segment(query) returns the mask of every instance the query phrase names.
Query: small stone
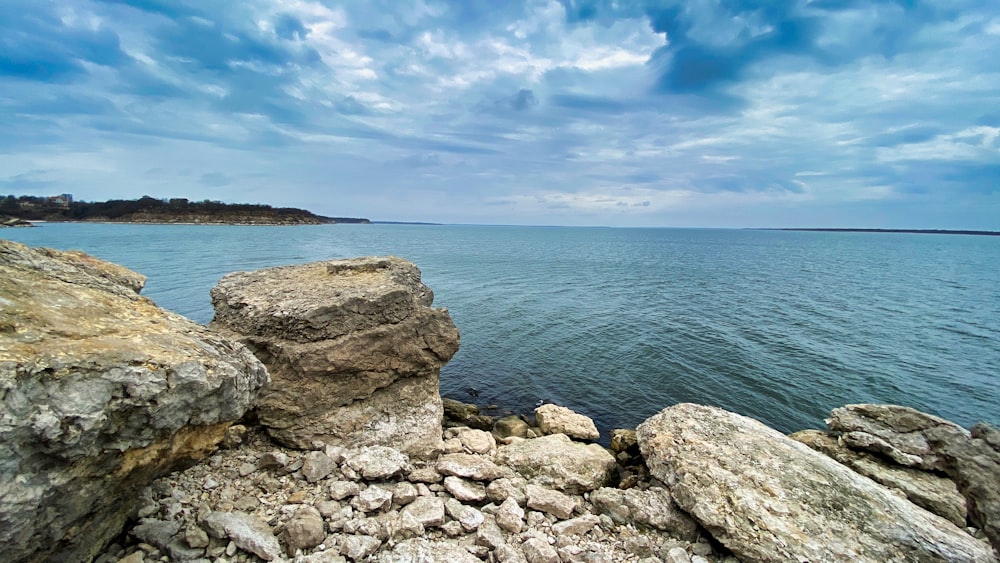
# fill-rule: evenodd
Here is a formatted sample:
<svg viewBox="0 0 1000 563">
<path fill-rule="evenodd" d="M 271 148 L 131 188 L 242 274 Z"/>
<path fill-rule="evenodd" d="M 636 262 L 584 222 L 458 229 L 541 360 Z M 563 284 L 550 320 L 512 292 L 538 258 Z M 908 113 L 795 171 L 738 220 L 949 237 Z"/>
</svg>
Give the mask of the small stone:
<svg viewBox="0 0 1000 563">
<path fill-rule="evenodd" d="M 341 504 L 338 501 L 324 500 L 316 503 L 316 507 L 324 518 L 328 518 L 339 512 L 341 508 Z"/>
<path fill-rule="evenodd" d="M 437 471 L 443 474 L 483 481 L 493 480 L 503 476 L 500 468 L 489 458 L 482 456 L 460 453 L 441 455 L 436 467 Z"/>
<path fill-rule="evenodd" d="M 408 480 L 414 483 L 438 483 L 442 481 L 443 477 L 434 467 L 423 467 L 421 468 L 415 469 L 408 474 Z"/>
<path fill-rule="evenodd" d="M 444 453 L 448 454 L 457 453 L 461 453 L 464 449 L 462 444 L 460 440 L 456 438 L 450 438 L 452 439 L 444 440 L 442 448 Z"/>
<path fill-rule="evenodd" d="M 486 515 L 477 530 L 476 539 L 476 544 L 495 550 L 504 545 L 505 543 L 502 532 L 493 517 Z"/>
<path fill-rule="evenodd" d="M 118 560 L 117 563 L 145 563 L 144 555 L 142 551 L 136 551 Z"/>
<path fill-rule="evenodd" d="M 465 533 L 463 526 L 458 522 L 454 520 L 449 520 L 440 526 L 440 530 L 450 537 L 457 537 Z"/>
<path fill-rule="evenodd" d="M 258 467 L 263 470 L 284 468 L 288 463 L 288 459 L 287 455 L 280 451 L 276 451 L 263 454 L 258 463 Z"/>
<path fill-rule="evenodd" d="M 505 530 L 511 533 L 519 533 L 523 530 L 525 513 L 513 497 L 508 497 L 498 508 L 495 515 L 497 524 Z"/>
<path fill-rule="evenodd" d="M 321 451 L 313 451 L 306 454 L 301 471 L 306 480 L 310 483 L 314 483 L 324 478 L 334 471 L 337 465 L 334 460 Z"/>
<path fill-rule="evenodd" d="M 155 546 L 160 549 L 166 549 L 173 538 L 180 531 L 181 523 L 172 520 L 145 519 L 140 521 L 140 524 L 132 528 L 131 532 L 133 536 L 142 541 Z"/>
<path fill-rule="evenodd" d="M 535 409 L 535 416 L 541 430 L 545 434 L 563 434 L 579 440 L 597 440 L 600 435 L 592 419 L 564 407 L 552 404 L 545 404 Z"/>
<path fill-rule="evenodd" d="M 290 504 L 298 504 L 303 502 L 306 500 L 308 493 L 307 491 L 295 491 L 287 498 L 286 502 Z"/>
<path fill-rule="evenodd" d="M 359 561 L 375 553 L 381 545 L 381 541 L 375 537 L 364 535 L 351 535 L 344 538 L 341 545 L 341 553 L 353 561 Z"/>
<path fill-rule="evenodd" d="M 252 463 L 246 462 L 239 466 L 238 472 L 241 477 L 245 477 L 257 471 L 258 470 L 258 466 Z"/>
<path fill-rule="evenodd" d="M 404 471 L 409 464 L 409 457 L 395 449 L 384 446 L 368 446 L 352 452 L 348 452 L 345 457 L 345 464 L 358 473 L 366 480 L 380 480 L 387 479 Z"/>
<path fill-rule="evenodd" d="M 464 450 L 472 454 L 487 454 L 496 449 L 496 441 L 492 434 L 483 430 L 469 429 L 465 429 L 460 433 L 458 437 Z"/>
<path fill-rule="evenodd" d="M 531 484 L 528 484 L 526 488 L 527 500 L 527 507 L 548 513 L 561 519 L 566 519 L 571 517 L 576 504 L 573 498 L 560 492 Z"/>
<path fill-rule="evenodd" d="M 480 502 L 486 498 L 486 488 L 482 484 L 460 478 L 453 476 L 447 476 L 444 481 L 444 487 L 454 497 L 462 501 Z"/>
<path fill-rule="evenodd" d="M 250 495 L 246 495 L 236 500 L 234 504 L 234 508 L 240 511 L 247 512 L 251 512 L 261 504 L 257 497 Z"/>
<path fill-rule="evenodd" d="M 271 529 L 265 522 L 251 515 L 237 512 L 233 513 L 213 512 L 206 516 L 204 523 L 207 532 L 215 537 L 222 538 L 228 536 L 238 548 L 250 552 L 267 561 L 271 561 L 281 556 L 280 546 Z"/>
<path fill-rule="evenodd" d="M 531 537 L 522 544 L 522 550 L 528 563 L 561 563 L 559 556 L 555 549 L 546 541 L 536 537 Z"/>
<path fill-rule="evenodd" d="M 169 555 L 171 560 L 176 561 L 191 561 L 202 558 L 205 553 L 205 549 L 190 547 L 183 538 L 177 537 L 168 545 L 166 550 Z"/>
<path fill-rule="evenodd" d="M 390 537 L 397 539 L 405 539 L 422 536 L 425 530 L 423 524 L 411 513 L 403 511 L 399 513 L 395 521 L 391 524 L 390 531 Z"/>
<path fill-rule="evenodd" d="M 225 449 L 235 449 L 242 445 L 248 430 L 246 426 L 237 424 L 229 427 L 226 431 L 222 440 L 219 445 Z"/>
<path fill-rule="evenodd" d="M 398 483 L 393 487 L 392 494 L 392 501 L 394 506 L 401 507 L 408 504 L 417 498 L 418 494 L 417 488 L 413 484 L 403 481 Z"/>
<path fill-rule="evenodd" d="M 189 525 L 185 530 L 185 539 L 188 545 L 193 548 L 207 548 L 209 545 L 209 538 L 207 533 L 203 529 L 196 525 Z"/>
<path fill-rule="evenodd" d="M 317 509 L 310 506 L 306 506 L 298 509 L 285 525 L 284 533 L 289 552 L 293 554 L 296 549 L 306 549 L 314 547 L 322 543 L 326 535 L 323 517 Z"/>
<path fill-rule="evenodd" d="M 357 495 L 360 491 L 360 487 L 357 482 L 349 481 L 335 481 L 330 486 L 330 495 L 333 500 L 342 500 L 348 497 Z"/>
<path fill-rule="evenodd" d="M 691 560 L 686 550 L 682 547 L 676 546 L 678 547 L 673 547 L 667 552 L 665 560 L 666 563 L 691 563 Z"/>
<path fill-rule="evenodd" d="M 496 421 L 493 428 L 493 432 L 496 437 L 502 439 L 502 438 L 515 437 L 526 438 L 529 425 L 518 416 L 514 415 L 502 418 Z"/>
<path fill-rule="evenodd" d="M 445 522 L 445 517 L 444 502 L 440 497 L 420 496 L 401 510 L 401 512 L 410 514 L 425 527 L 430 527 L 439 526 Z"/>
<path fill-rule="evenodd" d="M 453 498 L 446 501 L 445 506 L 446 513 L 456 521 L 460 523 L 463 529 L 468 532 L 475 531 L 483 523 L 484 519 L 483 513 L 476 509 L 463 504 L 458 500 Z"/>
<path fill-rule="evenodd" d="M 507 499 L 512 497 L 521 505 L 526 504 L 526 497 L 524 491 L 526 480 L 520 477 L 515 478 L 502 478 L 492 481 L 487 487 L 487 496 L 494 502 L 501 503 Z"/>
<path fill-rule="evenodd" d="M 392 499 L 392 492 L 382 487 L 376 485 L 372 485 L 359 493 L 351 502 L 351 506 L 362 512 L 368 513 L 381 510 L 390 506 Z"/>
<path fill-rule="evenodd" d="M 552 525 L 552 530 L 554 534 L 558 536 L 571 535 L 583 536 L 600 524 L 600 518 L 592 514 L 586 515 L 559 522 Z"/>
</svg>

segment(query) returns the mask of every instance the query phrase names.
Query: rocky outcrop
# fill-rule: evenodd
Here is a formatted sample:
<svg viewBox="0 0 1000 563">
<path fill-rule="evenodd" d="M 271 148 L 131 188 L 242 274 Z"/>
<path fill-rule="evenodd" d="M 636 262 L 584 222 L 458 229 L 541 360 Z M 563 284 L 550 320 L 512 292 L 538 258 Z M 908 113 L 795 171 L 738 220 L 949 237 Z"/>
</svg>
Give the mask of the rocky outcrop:
<svg viewBox="0 0 1000 563">
<path fill-rule="evenodd" d="M 432 457 L 441 447 L 442 404 L 438 389 L 439 370 L 458 351 L 459 335 L 446 309 L 432 309 L 433 292 L 420 282 L 420 272 L 412 263 L 393 257 L 342 260 L 229 274 L 211 291 L 216 316 L 210 325 L 246 343 L 269 368 L 273 382 L 260 397 L 257 410 L 260 421 L 277 441 L 296 448 L 311 448 L 315 442 L 339 445 L 389 445 L 416 457 Z"/>
<path fill-rule="evenodd" d="M 966 526 L 967 514 L 965 498 L 959 493 L 954 481 L 944 476 L 910 467 L 899 466 L 872 454 L 848 448 L 835 437 L 819 430 L 807 430 L 791 434 L 790 438 L 805 444 L 811 448 L 826 455 L 859 473 L 889 488 L 900 492 L 916 505 L 945 518 L 961 528 Z"/>
<path fill-rule="evenodd" d="M 241 417 L 267 379 L 266 369 L 250 352 L 181 317 L 162 310 L 139 294 L 145 279 L 137 273 L 80 253 L 30 248 L 0 240 L 0 559 L 7 561 L 87 561 L 120 532 L 128 515 L 135 510 L 139 491 L 157 476 L 204 456 L 223 438 L 231 422 Z"/>
<path fill-rule="evenodd" d="M 737 556 L 750 561 L 996 561 L 990 547 L 944 519 L 922 509 L 833 460 L 752 419 L 711 407 L 680 403 L 643 422 L 637 429 L 638 442 L 652 474 L 666 484 L 675 502 Z"/>
<path fill-rule="evenodd" d="M 579 414 L 565 407 L 552 404 L 545 404 L 535 409 L 535 418 L 540 429 L 546 434 L 564 434 L 572 438 L 580 440 L 597 440 L 600 435 L 592 419 L 584 415 Z"/>
</svg>

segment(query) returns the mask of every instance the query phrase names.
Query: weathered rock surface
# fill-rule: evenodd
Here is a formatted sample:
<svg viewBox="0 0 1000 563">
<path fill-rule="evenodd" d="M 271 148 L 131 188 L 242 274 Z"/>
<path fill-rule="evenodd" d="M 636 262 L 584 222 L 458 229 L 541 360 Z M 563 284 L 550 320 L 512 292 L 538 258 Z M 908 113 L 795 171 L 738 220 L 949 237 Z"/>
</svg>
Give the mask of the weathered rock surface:
<svg viewBox="0 0 1000 563">
<path fill-rule="evenodd" d="M 666 484 L 675 502 L 739 557 L 753 561 L 996 561 L 988 545 L 972 537 L 948 521 L 919 508 L 867 478 L 752 419 L 711 407 L 686 404 L 672 406 L 641 424 L 637 430 L 638 442 L 652 474 Z"/>
<path fill-rule="evenodd" d="M 547 404 L 537 407 L 534 412 L 538 425 L 545 434 L 564 434 L 572 438 L 583 440 L 597 440 L 600 435 L 592 419 L 584 415 L 579 414 L 568 408 L 553 404 Z"/>
<path fill-rule="evenodd" d="M 888 457 L 900 465 L 935 471 L 943 471 L 946 463 L 928 442 L 927 434 L 929 430 L 942 428 L 950 436 L 954 435 L 968 437 L 968 431 L 949 421 L 906 407 L 894 405 L 854 404 L 832 410 L 826 422 L 831 431 L 840 434 L 841 441 L 851 448 L 874 452 Z"/>
<path fill-rule="evenodd" d="M 931 472 L 891 464 L 871 454 L 850 449 L 839 442 L 837 438 L 817 430 L 807 430 L 791 434 L 790 438 L 805 444 L 811 448 L 826 455 L 859 473 L 887 487 L 900 491 L 913 503 L 927 510 L 943 517 L 960 527 L 966 527 L 967 514 L 965 498 L 960 494 L 954 482 L 950 479 Z"/>
<path fill-rule="evenodd" d="M 393 446 L 410 455 L 427 459 L 441 449 L 442 404 L 438 390 L 439 370 L 458 351 L 459 335 L 446 309 L 432 309 L 433 292 L 420 282 L 420 272 L 413 264 L 395 257 L 341 260 L 229 274 L 211 291 L 216 315 L 211 325 L 246 343 L 269 368 L 273 381 L 258 401 L 259 419 L 277 441 L 295 448 L 310 448 L 316 441 L 347 446 L 380 445 Z"/>
<path fill-rule="evenodd" d="M 242 416 L 268 378 L 265 368 L 249 351 L 184 318 L 162 310 L 139 293 L 145 281 L 142 275 L 81 253 L 32 248 L 0 240 L 0 560 L 44 560 L 87 561 L 100 552 L 105 543 L 120 532 L 128 515 L 136 509 L 139 491 L 160 474 L 206 455 L 223 437 L 230 423 Z"/>
<path fill-rule="evenodd" d="M 617 466 L 615 460 L 609 452 L 597 444 L 584 444 L 572 441 L 564 434 L 554 434 L 533 439 L 526 440 L 499 447 L 496 456 L 497 463 L 505 465 L 513 469 L 530 482 L 568 493 L 579 494 L 602 487 L 610 481 Z"/>
<path fill-rule="evenodd" d="M 646 489 L 633 489 L 623 490 L 611 488 L 602 488 L 590 493 L 590 500 L 601 514 L 606 514 L 618 523 L 633 523 L 654 528 L 669 533 L 674 537 L 687 541 L 695 541 L 698 536 L 698 525 L 688 514 L 680 509 L 666 490 L 661 487 L 650 487 Z"/>
</svg>

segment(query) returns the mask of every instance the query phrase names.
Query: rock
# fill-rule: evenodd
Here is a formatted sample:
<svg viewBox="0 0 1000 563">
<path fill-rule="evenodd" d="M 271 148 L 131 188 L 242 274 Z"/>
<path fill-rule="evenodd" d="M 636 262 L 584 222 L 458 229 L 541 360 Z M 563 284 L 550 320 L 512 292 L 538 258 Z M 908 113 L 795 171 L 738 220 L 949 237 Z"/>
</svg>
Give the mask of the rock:
<svg viewBox="0 0 1000 563">
<path fill-rule="evenodd" d="M 441 455 L 436 466 L 437 471 L 444 475 L 449 475 L 483 481 L 493 480 L 502 476 L 502 471 L 494 462 L 487 457 L 461 453 Z"/>
<path fill-rule="evenodd" d="M 496 522 L 501 528 L 511 533 L 520 533 L 524 526 L 525 512 L 513 497 L 507 497 L 498 508 L 495 514 Z"/>
<path fill-rule="evenodd" d="M 457 499 L 453 498 L 445 501 L 445 509 L 448 515 L 461 524 L 464 531 L 469 532 L 476 531 L 480 525 L 484 522 L 484 516 L 482 512 L 472 507 L 463 504 Z"/>
<path fill-rule="evenodd" d="M 236 448 L 243 444 L 244 439 L 248 430 L 247 427 L 241 424 L 237 424 L 229 427 L 219 445 L 223 448 L 231 449 Z"/>
<path fill-rule="evenodd" d="M 888 464 L 876 456 L 848 448 L 840 443 L 836 438 L 818 430 L 806 430 L 790 435 L 790 438 L 803 443 L 815 450 L 825 454 L 855 471 L 889 488 L 899 490 L 913 503 L 947 519 L 959 527 L 966 527 L 966 499 L 960 494 L 953 480 L 935 474 L 917 469 Z"/>
<path fill-rule="evenodd" d="M 497 563 L 527 563 L 527 562 L 522 551 L 517 547 L 504 543 L 495 549 L 493 553 Z M 572 559 L 568 559 L 567 562 L 572 561 Z"/>
<path fill-rule="evenodd" d="M 314 483 L 326 477 L 336 469 L 337 465 L 335 461 L 323 452 L 317 451 L 312 451 L 305 456 L 301 470 L 303 475 L 308 482 Z"/>
<path fill-rule="evenodd" d="M 610 450 L 616 454 L 624 452 L 633 453 L 639 453 L 638 448 L 638 443 L 635 430 L 629 429 L 614 429 L 611 433 Z"/>
<path fill-rule="evenodd" d="M 196 548 L 188 545 L 184 539 L 177 537 L 167 546 L 166 551 L 172 561 L 187 562 L 199 560 L 204 561 L 202 558 L 205 554 L 204 548 Z"/>
<path fill-rule="evenodd" d="M 377 485 L 372 485 L 359 493 L 351 502 L 352 507 L 362 512 L 368 513 L 382 510 L 389 507 L 392 501 L 392 491 L 381 487 Z"/>
<path fill-rule="evenodd" d="M 478 406 L 472 404 L 468 404 L 452 399 L 446 398 L 442 398 L 442 403 L 444 420 L 451 423 L 459 425 L 468 425 L 469 420 L 480 412 Z"/>
<path fill-rule="evenodd" d="M 402 513 L 411 515 L 425 527 L 430 527 L 439 526 L 445 522 L 445 516 L 444 503 L 442 499 L 438 497 L 430 497 L 420 496 L 401 510 Z"/>
<path fill-rule="evenodd" d="M 660 487 L 650 487 L 644 490 L 636 489 L 623 490 L 610 488 L 602 488 L 590 493 L 589 499 L 601 514 L 607 514 L 615 522 L 621 524 L 631 524 L 654 528 L 668 533 L 674 537 L 686 541 L 695 541 L 698 536 L 698 525 L 689 515 L 678 507 L 666 490 Z"/>
<path fill-rule="evenodd" d="M 397 483 L 393 488 L 392 493 L 392 499 L 393 505 L 401 507 L 408 504 L 417 498 L 418 494 L 416 487 L 412 484 L 405 481 Z"/>
<path fill-rule="evenodd" d="M 421 467 L 410 471 L 407 477 L 409 481 L 416 483 L 429 483 L 427 484 L 440 483 L 444 477 L 434 467 Z"/>
<path fill-rule="evenodd" d="M 582 536 L 588 533 L 600 524 L 600 518 L 592 514 L 587 514 L 582 516 L 558 522 L 552 525 L 553 534 L 557 536 L 572 535 Z"/>
<path fill-rule="evenodd" d="M 222 512 L 210 512 L 204 520 L 204 526 L 209 535 L 218 538 L 229 538 L 240 549 L 256 555 L 267 562 L 281 557 L 280 545 L 272 530 L 266 523 L 251 515 L 237 512 L 226 513 Z"/>
<path fill-rule="evenodd" d="M 375 553 L 381 546 L 381 541 L 376 537 L 365 535 L 350 535 L 345 537 L 341 545 L 341 553 L 354 561 L 359 561 Z"/>
<path fill-rule="evenodd" d="M 309 449 L 315 441 L 344 446 L 386 445 L 418 458 L 431 458 L 440 450 L 443 409 L 438 389 L 439 370 L 459 349 L 459 335 L 446 309 L 432 309 L 433 292 L 420 282 L 420 271 L 411 263 L 395 257 L 372 257 L 289 266 L 226 275 L 211 292 L 215 315 L 211 324 L 246 343 L 267 365 L 274 382 L 263 392 L 256 408 L 261 422 L 275 439 L 288 446 Z"/>
<path fill-rule="evenodd" d="M 392 524 L 389 533 L 390 537 L 395 540 L 404 539 L 421 536 L 425 533 L 425 529 L 421 522 L 412 514 L 408 512 L 401 512 Z"/>
<path fill-rule="evenodd" d="M 210 542 L 208 535 L 204 530 L 196 525 L 192 524 L 185 529 L 185 540 L 190 547 L 195 548 L 205 548 L 209 546 Z"/>
<path fill-rule="evenodd" d="M 373 560 L 377 563 L 430 563 L 437 562 L 460 563 L 481 563 L 480 559 L 474 556 L 461 547 L 452 543 L 443 541 L 435 541 L 423 538 L 415 538 L 400 542 L 394 546 L 392 550 L 380 552 Z"/>
<path fill-rule="evenodd" d="M 596 489 L 609 482 L 617 469 L 617 464 L 609 452 L 597 444 L 583 444 L 571 441 L 566 435 L 555 434 L 499 447 L 495 458 L 497 463 L 509 466 L 530 482 L 572 494 L 579 494 Z"/>
<path fill-rule="evenodd" d="M 970 520 L 986 534 L 997 553 L 1000 553 L 1000 439 L 1000 431 L 984 423 L 980 423 L 972 427 L 971 437 L 967 437 L 950 427 L 942 425 L 926 431 L 928 442 L 944 465 L 945 471 L 952 478 L 967 501 Z"/>
<path fill-rule="evenodd" d="M 934 471 L 944 471 L 944 463 L 928 444 L 926 434 L 928 430 L 942 426 L 958 435 L 968 436 L 968 432 L 953 423 L 908 407 L 889 405 L 855 404 L 833 410 L 826 422 L 831 431 L 839 433 L 841 441 L 849 447 L 885 455 L 900 465 Z"/>
<path fill-rule="evenodd" d="M 497 444 L 495 438 L 491 433 L 483 430 L 473 429 L 462 430 L 458 437 L 465 451 L 471 454 L 488 454 L 497 448 Z"/>
<path fill-rule="evenodd" d="M 450 494 L 461 501 L 474 502 L 478 502 L 486 499 L 486 489 L 482 484 L 460 478 L 453 476 L 449 476 L 444 479 L 444 487 Z"/>
<path fill-rule="evenodd" d="M 484 515 L 484 521 L 480 524 L 476 534 L 476 544 L 482 546 L 486 547 L 491 550 L 497 550 L 506 544 L 501 529 L 497 524 L 494 517 L 490 515 Z"/>
<path fill-rule="evenodd" d="M 581 440 L 596 440 L 600 436 L 592 419 L 577 413 L 568 408 L 552 404 L 545 404 L 535 409 L 535 418 L 541 430 L 546 434 L 565 434 L 570 437 Z"/>
<path fill-rule="evenodd" d="M 357 495 L 361 490 L 359 484 L 351 481 L 335 481 L 330 486 L 330 497 L 334 500 L 340 500 Z"/>
<path fill-rule="evenodd" d="M 558 491 L 539 486 L 532 484 L 528 484 L 526 488 L 527 502 L 527 507 L 551 514 L 561 519 L 566 519 L 571 517 L 576 504 L 574 499 Z"/>
<path fill-rule="evenodd" d="M 321 544 L 326 536 L 324 519 L 315 507 L 307 506 L 297 510 L 285 525 L 284 535 L 289 554 L 294 556 L 295 550 L 312 548 Z"/>
<path fill-rule="evenodd" d="M 405 454 L 393 448 L 384 446 L 371 446 L 347 452 L 345 456 L 345 464 L 359 473 L 367 480 L 384 480 L 405 471 L 409 464 L 409 459 Z"/>
<path fill-rule="evenodd" d="M 276 452 L 269 452 L 262 455 L 258 463 L 258 468 L 263 470 L 276 469 L 284 469 L 288 464 L 288 458 L 285 453 L 278 451 Z"/>
<path fill-rule="evenodd" d="M 9 241 L 0 241 L 0 468 L 0 561 L 35 560 L 90 561 L 121 531 L 128 516 L 138 510 L 139 491 L 157 477 L 205 456 L 221 441 L 232 422 L 240 419 L 269 377 L 263 366 L 244 348 L 180 316 L 158 308 L 139 293 L 145 281 L 142 275 L 81 253 L 29 248 Z"/>
<path fill-rule="evenodd" d="M 528 563 L 561 563 L 559 556 L 555 549 L 544 540 L 536 537 L 531 537 L 522 544 L 522 550 Z"/>
<path fill-rule="evenodd" d="M 493 428 L 493 432 L 496 438 L 501 439 L 512 437 L 526 438 L 529 427 L 526 422 L 516 415 L 499 418 L 495 423 Z"/>
<path fill-rule="evenodd" d="M 486 491 L 490 500 L 497 503 L 501 503 L 512 497 L 520 506 L 526 503 L 524 488 L 527 482 L 524 478 L 520 477 L 514 478 L 502 478 L 492 481 L 487 487 Z"/>
<path fill-rule="evenodd" d="M 687 551 L 682 547 L 676 546 L 669 549 L 664 560 L 667 563 L 691 563 L 691 559 Z"/>
<path fill-rule="evenodd" d="M 135 526 L 131 531 L 132 535 L 141 541 L 155 546 L 161 549 L 166 549 L 172 540 L 174 536 L 178 534 L 181 526 L 181 522 L 147 518 L 142 520 L 139 525 Z"/>
<path fill-rule="evenodd" d="M 945 520 L 917 507 L 863 476 L 754 420 L 716 408 L 680 403 L 646 420 L 636 429 L 640 447 L 653 476 L 666 483 L 674 500 L 718 540 L 741 559 L 755 561 L 996 561 L 988 547 Z"/>
</svg>

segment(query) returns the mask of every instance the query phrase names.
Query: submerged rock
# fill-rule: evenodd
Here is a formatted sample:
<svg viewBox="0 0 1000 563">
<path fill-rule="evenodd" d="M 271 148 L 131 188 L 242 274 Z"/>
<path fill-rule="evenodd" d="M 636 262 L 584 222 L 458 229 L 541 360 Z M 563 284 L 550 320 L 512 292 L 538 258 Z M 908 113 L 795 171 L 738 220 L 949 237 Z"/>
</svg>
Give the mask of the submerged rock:
<svg viewBox="0 0 1000 563">
<path fill-rule="evenodd" d="M 439 370 L 458 351 L 459 335 L 446 309 L 432 309 L 433 292 L 420 282 L 420 271 L 410 262 L 394 257 L 341 260 L 229 274 L 211 291 L 215 314 L 212 325 L 245 342 L 267 365 L 273 380 L 258 402 L 258 418 L 276 440 L 292 447 L 309 449 L 316 441 L 345 446 L 386 445 L 420 458 L 431 457 L 441 449 L 442 402 L 438 390 Z"/>
<path fill-rule="evenodd" d="M 922 509 L 833 460 L 752 419 L 716 408 L 682 403 L 664 410 L 641 424 L 637 430 L 638 441 L 652 474 L 666 484 L 675 502 L 737 556 L 750 561 L 996 561 L 990 547 L 944 519 Z"/>
<path fill-rule="evenodd" d="M 231 423 L 242 416 L 268 378 L 265 368 L 249 351 L 184 318 L 160 309 L 139 294 L 145 277 L 127 269 L 80 253 L 31 248 L 0 240 L 0 560 L 88 561 L 121 530 L 126 519 L 137 507 L 140 490 L 158 476 L 205 456 L 224 436 Z"/>
</svg>

